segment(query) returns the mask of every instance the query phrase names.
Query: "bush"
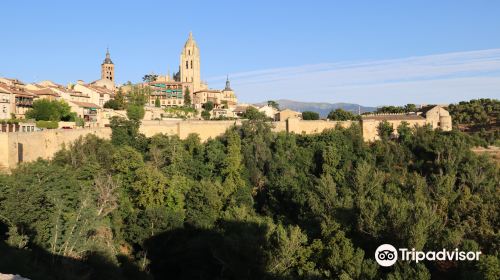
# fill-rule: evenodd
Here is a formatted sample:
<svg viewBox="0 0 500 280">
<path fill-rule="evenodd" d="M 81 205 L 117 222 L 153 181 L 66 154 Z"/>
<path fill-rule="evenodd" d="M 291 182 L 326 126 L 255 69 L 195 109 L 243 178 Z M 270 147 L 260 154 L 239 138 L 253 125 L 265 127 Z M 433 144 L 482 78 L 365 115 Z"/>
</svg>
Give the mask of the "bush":
<svg viewBox="0 0 500 280">
<path fill-rule="evenodd" d="M 110 109 L 119 110 L 123 109 L 122 103 L 121 105 L 120 102 L 114 99 L 110 99 L 105 103 L 103 107 L 106 108 Z"/>
<path fill-rule="evenodd" d="M 76 125 L 76 126 L 80 127 L 84 127 L 85 123 L 85 120 L 83 118 L 77 117 L 75 121 Z"/>
<path fill-rule="evenodd" d="M 319 114 L 317 112 L 309 111 L 304 111 L 302 114 L 302 119 L 305 120 L 319 120 Z"/>
<path fill-rule="evenodd" d="M 141 105 L 129 104 L 127 108 L 127 117 L 131 120 L 139 121 L 144 118 L 145 112 L 144 107 Z"/>
<path fill-rule="evenodd" d="M 205 110 L 201 112 L 201 117 L 206 120 L 209 120 L 211 116 L 209 111 Z"/>
<path fill-rule="evenodd" d="M 58 127 L 58 122 L 56 121 L 49 121 L 39 120 L 41 121 L 36 121 L 36 126 L 39 128 L 53 129 L 57 129 Z"/>
</svg>

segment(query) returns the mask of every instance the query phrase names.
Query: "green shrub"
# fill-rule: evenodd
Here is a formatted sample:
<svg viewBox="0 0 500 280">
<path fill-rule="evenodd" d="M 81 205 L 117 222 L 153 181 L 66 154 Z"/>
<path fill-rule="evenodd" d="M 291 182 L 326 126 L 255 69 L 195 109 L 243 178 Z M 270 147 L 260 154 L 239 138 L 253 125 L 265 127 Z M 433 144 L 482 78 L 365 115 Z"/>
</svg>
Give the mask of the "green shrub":
<svg viewBox="0 0 500 280">
<path fill-rule="evenodd" d="M 36 121 L 36 126 L 39 128 L 53 129 L 57 129 L 58 127 L 58 122 L 56 121 L 49 121 L 39 120 L 41 121 Z"/>
</svg>

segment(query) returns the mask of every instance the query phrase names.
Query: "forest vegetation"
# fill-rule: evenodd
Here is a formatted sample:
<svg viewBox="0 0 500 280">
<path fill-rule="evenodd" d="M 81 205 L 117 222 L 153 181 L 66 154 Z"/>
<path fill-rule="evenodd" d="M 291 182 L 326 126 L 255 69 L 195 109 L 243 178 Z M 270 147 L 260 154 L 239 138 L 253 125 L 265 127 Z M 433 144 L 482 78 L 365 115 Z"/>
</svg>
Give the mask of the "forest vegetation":
<svg viewBox="0 0 500 280">
<path fill-rule="evenodd" d="M 64 148 L 51 159 L 22 164 L 8 175 L 0 175 L 0 272 L 20 274 L 31 279 L 403 279 L 500 279 L 500 209 L 499 166 L 485 155 L 475 155 L 470 149 L 485 142 L 459 131 L 444 132 L 427 127 L 413 128 L 403 124 L 398 128 L 399 138 L 384 137 L 372 143 L 364 143 L 359 125 L 306 135 L 272 131 L 270 122 L 255 112 L 250 112 L 254 117 L 217 138 L 203 142 L 193 133 L 185 139 L 161 134 L 148 138 L 139 133 L 141 111 L 129 106 L 129 113 L 137 119 L 113 118 L 111 141 L 89 135 Z M 389 268 L 380 267 L 374 260 L 375 249 L 383 243 L 419 250 L 459 249 L 483 252 L 478 262 L 398 262 Z M 387 129 L 380 125 L 381 134 Z"/>
</svg>

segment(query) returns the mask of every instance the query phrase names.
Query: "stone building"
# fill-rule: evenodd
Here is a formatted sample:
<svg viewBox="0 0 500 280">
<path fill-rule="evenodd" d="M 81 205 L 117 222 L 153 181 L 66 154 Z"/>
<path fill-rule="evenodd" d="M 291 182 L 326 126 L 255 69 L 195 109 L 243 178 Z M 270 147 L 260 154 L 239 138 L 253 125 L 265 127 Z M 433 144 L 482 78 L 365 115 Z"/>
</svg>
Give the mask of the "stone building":
<svg viewBox="0 0 500 280">
<path fill-rule="evenodd" d="M 14 111 L 14 96 L 7 86 L 5 85 L 0 84 L 0 120 L 10 119 L 11 115 Z"/>
<path fill-rule="evenodd" d="M 146 84 L 151 88 L 151 92 L 149 96 L 148 104 L 154 107 L 157 99 L 160 103 L 160 107 L 184 106 L 183 84 L 180 82 L 171 81 L 167 81 L 161 82 L 157 80 Z"/>
<path fill-rule="evenodd" d="M 115 81 L 115 66 L 110 57 L 109 49 L 108 48 L 106 52 L 106 56 L 101 66 L 101 79 L 93 81 L 94 82 L 89 83 L 89 85 L 93 86 L 106 88 L 110 90 L 115 91 L 116 90 Z M 76 82 L 82 84 L 80 80 Z"/>
<path fill-rule="evenodd" d="M 73 90 L 77 92 L 80 92 L 90 97 L 88 102 L 95 104 L 101 107 L 109 100 L 114 98 L 114 90 L 108 88 L 103 86 L 98 86 L 94 84 L 85 84 L 80 81 L 74 85 Z"/>
<path fill-rule="evenodd" d="M 24 118 L 27 111 L 32 108 L 33 103 L 34 99 L 38 98 L 39 96 L 26 88 L 25 84 L 20 81 L 16 79 L 0 78 L 0 86 L 4 93 L 3 95 L 5 98 L 8 91 L 10 94 L 10 105 L 5 107 L 8 107 L 5 111 L 9 111 L 9 119 L 13 116 L 17 118 Z M 2 107 L 2 113 L 3 109 L 4 104 Z"/>
<path fill-rule="evenodd" d="M 365 141 L 374 141 L 380 139 L 378 132 L 378 127 L 381 122 L 387 121 L 394 129 L 393 133 L 396 135 L 398 126 L 405 122 L 411 127 L 429 125 L 434 129 L 440 129 L 444 131 L 450 131 L 452 128 L 452 120 L 449 112 L 440 106 L 430 106 L 422 108 L 418 113 L 404 114 L 375 114 L 362 116 L 361 124 L 362 128 L 363 137 Z"/>
<path fill-rule="evenodd" d="M 191 94 L 202 89 L 208 88 L 205 83 L 204 85 L 201 81 L 200 54 L 199 49 L 193 36 L 191 31 L 187 40 L 181 52 L 180 57 L 179 71 L 180 73 L 180 82 L 184 83 L 186 88 L 187 86 Z"/>
<path fill-rule="evenodd" d="M 297 119 L 301 118 L 301 113 L 288 109 L 284 109 L 275 114 L 275 118 L 274 116 L 275 121 L 285 121 L 289 119 Z"/>
<path fill-rule="evenodd" d="M 218 109 L 223 108 L 229 109 L 230 108 L 235 108 L 236 104 L 237 104 L 237 100 L 236 96 L 231 88 L 229 79 L 227 78 L 225 87 L 223 90 L 209 89 L 204 89 L 194 92 L 192 102 L 196 109 L 201 109 L 202 105 L 210 101 L 214 104 L 214 108 Z"/>
</svg>

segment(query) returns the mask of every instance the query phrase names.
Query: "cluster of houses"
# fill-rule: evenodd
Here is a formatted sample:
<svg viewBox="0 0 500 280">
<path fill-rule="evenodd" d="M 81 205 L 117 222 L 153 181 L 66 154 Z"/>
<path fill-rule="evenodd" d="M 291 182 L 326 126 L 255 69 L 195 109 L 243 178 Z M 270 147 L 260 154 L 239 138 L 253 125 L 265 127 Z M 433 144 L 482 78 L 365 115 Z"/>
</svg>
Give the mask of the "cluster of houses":
<svg viewBox="0 0 500 280">
<path fill-rule="evenodd" d="M 116 115 L 125 116 L 124 112 L 118 112 L 111 109 L 105 109 L 104 104 L 115 97 L 116 87 L 100 83 L 101 79 L 91 83 L 85 83 L 80 80 L 75 83 L 64 86 L 47 80 L 36 83 L 24 83 L 18 79 L 0 78 L 0 120 L 17 119 L 23 120 L 27 111 L 32 108 L 34 101 L 39 99 L 56 100 L 63 100 L 68 104 L 73 112 L 90 126 L 104 126 L 111 117 Z M 225 89 L 218 91 L 203 90 L 192 94 L 193 101 L 191 106 L 199 111 L 203 110 L 203 104 L 210 102 L 214 105 L 211 114 L 212 118 L 241 118 L 250 106 L 265 114 L 268 118 L 278 121 L 290 118 L 300 118 L 301 113 L 286 109 L 280 111 L 273 107 L 268 105 L 260 107 L 248 104 L 238 104 L 234 93 L 230 87 L 229 81 L 227 81 Z M 159 110 L 168 107 L 177 107 L 184 106 L 183 88 L 181 84 L 177 85 L 174 81 L 157 81 L 141 84 L 148 87 L 152 88 L 146 108 L 154 109 L 158 98 L 161 102 Z M 200 118 L 198 113 L 194 118 Z"/>
<path fill-rule="evenodd" d="M 56 100 L 64 100 L 78 116 L 88 122 L 97 122 L 99 110 L 103 108 L 103 104 L 114 97 L 114 90 L 94 84 L 86 84 L 82 81 L 79 81 L 75 84 L 67 86 L 60 85 L 50 81 L 44 81 L 37 83 L 32 83 L 26 84 L 19 80 L 6 78 L 0 78 L 0 119 L 25 119 L 25 115 L 28 110 L 32 108 L 34 101 L 39 99 Z"/>
</svg>

